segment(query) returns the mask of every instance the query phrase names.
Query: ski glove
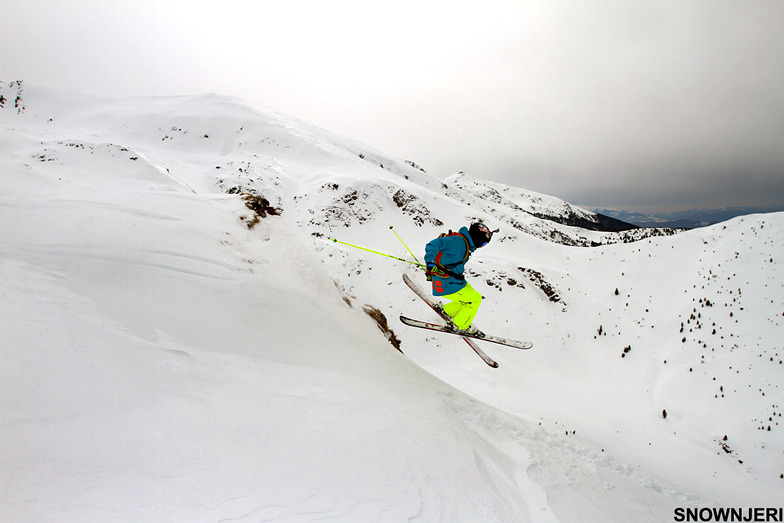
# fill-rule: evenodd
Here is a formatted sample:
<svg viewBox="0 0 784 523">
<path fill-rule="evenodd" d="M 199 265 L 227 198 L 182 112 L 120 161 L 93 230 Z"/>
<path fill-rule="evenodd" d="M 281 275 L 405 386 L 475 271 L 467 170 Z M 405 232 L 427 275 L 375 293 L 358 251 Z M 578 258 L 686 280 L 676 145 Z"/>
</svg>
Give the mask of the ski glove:
<svg viewBox="0 0 784 523">
<path fill-rule="evenodd" d="M 432 281 L 432 273 L 433 267 L 434 266 L 428 265 L 426 269 L 426 277 L 427 281 Z"/>
</svg>

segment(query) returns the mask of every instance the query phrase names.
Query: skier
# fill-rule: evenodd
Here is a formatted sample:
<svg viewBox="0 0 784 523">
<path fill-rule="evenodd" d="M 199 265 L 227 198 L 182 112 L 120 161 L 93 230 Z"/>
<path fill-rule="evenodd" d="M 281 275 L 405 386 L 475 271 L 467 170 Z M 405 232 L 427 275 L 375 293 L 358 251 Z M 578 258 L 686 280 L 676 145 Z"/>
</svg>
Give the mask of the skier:
<svg viewBox="0 0 784 523">
<path fill-rule="evenodd" d="M 458 331 L 482 337 L 483 333 L 471 325 L 483 298 L 464 278 L 465 264 L 475 250 L 488 244 L 494 232 L 481 222 L 476 222 L 467 227 L 461 227 L 459 232 L 443 234 L 429 242 L 425 249 L 426 276 L 428 281 L 432 281 L 433 295 L 445 298 L 450 302 L 440 306 L 449 317 Z"/>
</svg>

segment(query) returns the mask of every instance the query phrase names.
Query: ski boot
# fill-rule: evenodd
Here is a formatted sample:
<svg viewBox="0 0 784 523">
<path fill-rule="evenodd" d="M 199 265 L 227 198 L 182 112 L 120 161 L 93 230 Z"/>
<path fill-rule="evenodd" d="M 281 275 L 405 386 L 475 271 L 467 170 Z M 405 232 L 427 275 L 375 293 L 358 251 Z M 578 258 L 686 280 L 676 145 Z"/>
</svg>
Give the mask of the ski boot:
<svg viewBox="0 0 784 523">
<path fill-rule="evenodd" d="M 463 334 L 479 338 L 484 338 L 485 334 L 481 331 L 472 325 L 469 325 L 466 329 L 458 330 L 457 331 L 458 334 Z"/>
</svg>

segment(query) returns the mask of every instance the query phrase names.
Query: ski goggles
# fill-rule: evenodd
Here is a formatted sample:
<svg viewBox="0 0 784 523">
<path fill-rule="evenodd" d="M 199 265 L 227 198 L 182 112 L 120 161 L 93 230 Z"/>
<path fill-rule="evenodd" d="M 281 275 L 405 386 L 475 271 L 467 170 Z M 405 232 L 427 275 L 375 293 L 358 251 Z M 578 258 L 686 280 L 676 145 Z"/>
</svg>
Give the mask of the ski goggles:
<svg viewBox="0 0 784 523">
<path fill-rule="evenodd" d="M 478 247 L 483 247 L 487 245 L 490 241 L 494 233 L 499 231 L 499 229 L 492 231 L 487 227 L 481 224 L 478 228 L 479 231 L 484 234 L 485 240 Z"/>
</svg>

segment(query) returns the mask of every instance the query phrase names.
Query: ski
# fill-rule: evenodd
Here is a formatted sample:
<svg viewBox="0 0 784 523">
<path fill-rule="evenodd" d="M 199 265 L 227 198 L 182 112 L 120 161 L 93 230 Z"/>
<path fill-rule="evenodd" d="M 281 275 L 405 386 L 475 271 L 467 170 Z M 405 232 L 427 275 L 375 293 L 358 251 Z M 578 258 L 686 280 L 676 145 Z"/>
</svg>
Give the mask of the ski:
<svg viewBox="0 0 784 523">
<path fill-rule="evenodd" d="M 436 307 L 435 302 L 431 300 L 429 296 L 419 289 L 419 287 L 405 274 L 403 274 L 403 279 L 407 286 L 431 308 L 435 312 L 446 322 L 451 323 L 450 319 L 443 311 Z M 466 337 L 461 337 L 471 348 L 489 367 L 497 368 L 499 364 L 491 358 L 470 338 Z M 401 322 L 403 317 L 401 316 Z"/>
<path fill-rule="evenodd" d="M 465 338 L 471 338 L 495 343 L 514 348 L 526 350 L 532 347 L 532 343 L 509 339 L 492 335 L 474 335 L 468 334 L 454 330 L 451 326 L 442 325 L 409 318 L 401 315 L 400 319 L 404 324 L 415 327 L 452 334 L 455 334 Z"/>
<path fill-rule="evenodd" d="M 451 329 L 449 326 L 412 319 L 401 315 L 399 320 L 403 323 L 410 326 L 435 331 L 449 333 L 458 335 L 482 358 L 485 363 L 491 367 L 496 368 L 500 365 L 491 358 L 469 337 Z"/>
<path fill-rule="evenodd" d="M 430 296 L 425 293 L 405 274 L 403 274 L 403 279 L 405 283 L 443 319 L 448 323 L 451 323 L 451 318 L 443 312 L 440 308 L 436 307 L 436 303 Z M 478 337 L 474 336 L 473 338 L 500 344 L 510 347 L 525 350 L 529 349 L 533 347 L 533 343 L 525 341 L 512 340 L 507 338 L 486 335 L 485 337 Z"/>
</svg>

